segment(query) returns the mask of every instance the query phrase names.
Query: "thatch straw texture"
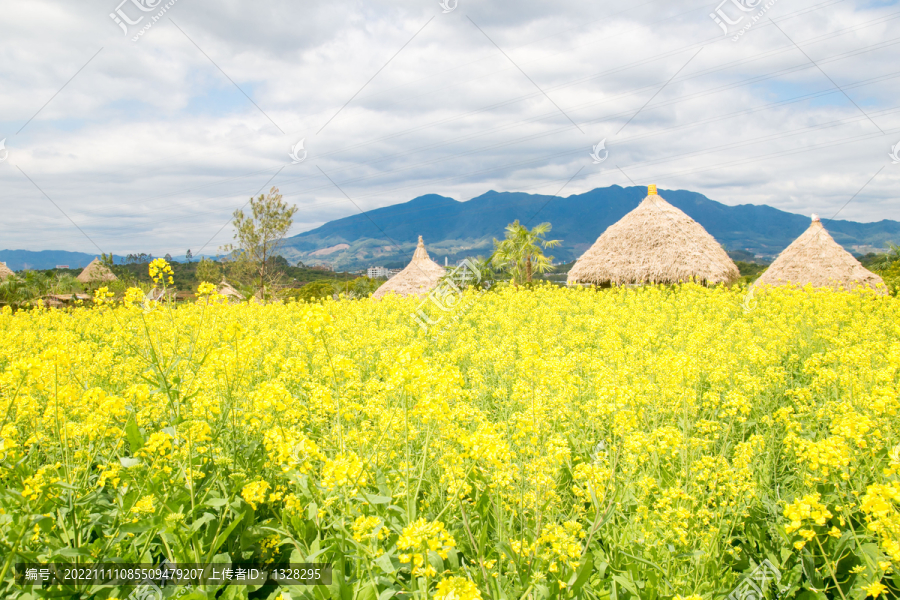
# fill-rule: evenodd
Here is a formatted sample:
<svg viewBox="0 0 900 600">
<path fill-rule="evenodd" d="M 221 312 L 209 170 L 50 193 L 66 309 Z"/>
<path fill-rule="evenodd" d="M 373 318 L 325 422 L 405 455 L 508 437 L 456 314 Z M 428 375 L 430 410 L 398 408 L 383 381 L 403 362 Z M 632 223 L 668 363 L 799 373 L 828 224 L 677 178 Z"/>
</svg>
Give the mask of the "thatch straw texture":
<svg viewBox="0 0 900 600">
<path fill-rule="evenodd" d="M 576 262 L 567 277 L 567 284 L 612 284 L 675 283 L 692 279 L 708 284 L 728 283 L 738 279 L 739 273 L 737 267 L 718 243 L 701 225 L 657 195 L 649 194 L 640 205 L 606 230 L 598 239 Z"/>
<path fill-rule="evenodd" d="M 418 244 L 413 256 L 412 260 L 406 268 L 383 284 L 375 291 L 372 297 L 377 300 L 390 293 L 406 296 L 412 295 L 417 296 L 426 294 L 437 285 L 439 281 L 446 273 L 445 269 L 430 259 L 425 247 L 422 236 L 418 236 Z"/>
<path fill-rule="evenodd" d="M 243 295 L 239 292 L 224 279 L 223 279 L 217 288 L 217 293 L 222 296 L 226 297 L 230 301 L 242 302 L 244 299 Z"/>
<path fill-rule="evenodd" d="M 5 263 L 0 262 L 0 281 L 6 278 L 14 275 L 14 272 L 5 265 Z"/>
<path fill-rule="evenodd" d="M 117 278 L 111 271 L 100 262 L 96 257 L 79 275 L 76 279 L 82 283 L 107 282 L 116 280 Z"/>
<path fill-rule="evenodd" d="M 803 286 L 810 284 L 814 287 L 819 287 L 853 289 L 863 287 L 875 289 L 881 294 L 887 294 L 882 278 L 866 269 L 848 252 L 832 238 L 815 214 L 809 228 L 781 253 L 771 265 L 756 281 L 753 287 L 791 285 Z"/>
</svg>

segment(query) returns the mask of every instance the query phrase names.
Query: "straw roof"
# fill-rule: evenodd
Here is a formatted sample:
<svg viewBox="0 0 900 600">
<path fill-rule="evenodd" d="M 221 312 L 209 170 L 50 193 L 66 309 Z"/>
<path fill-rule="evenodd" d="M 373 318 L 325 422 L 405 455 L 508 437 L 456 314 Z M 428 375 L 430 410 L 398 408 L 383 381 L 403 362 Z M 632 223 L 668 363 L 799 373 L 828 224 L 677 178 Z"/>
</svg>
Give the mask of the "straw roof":
<svg viewBox="0 0 900 600">
<path fill-rule="evenodd" d="M 0 262 L 0 280 L 1 280 L 14 275 L 13 271 L 7 267 L 5 263 Z"/>
<path fill-rule="evenodd" d="M 162 301 L 166 299 L 174 299 L 176 291 L 169 289 L 164 290 L 156 287 L 154 287 L 145 295 L 145 299 L 149 301 L 153 301 L 158 302 Z"/>
<path fill-rule="evenodd" d="M 79 275 L 76 279 L 81 283 L 102 282 L 116 281 L 117 277 L 111 271 L 100 262 L 96 257 Z"/>
<path fill-rule="evenodd" d="M 834 240 L 823 226 L 817 215 L 813 215 L 810 227 L 782 252 L 763 274 L 756 281 L 753 287 L 764 285 L 778 286 L 791 284 L 801 286 L 809 284 L 815 287 L 820 287 L 852 289 L 860 287 L 870 287 L 877 290 L 881 294 L 887 294 L 882 278 L 866 269 L 848 252 Z"/>
<path fill-rule="evenodd" d="M 230 300 L 243 301 L 244 297 L 232 286 L 223 278 L 222 282 L 218 285 L 217 289 L 217 293 L 225 297 Z"/>
<path fill-rule="evenodd" d="M 418 236 L 418 244 L 411 261 L 407 267 L 379 287 L 373 294 L 373 299 L 380 299 L 387 294 L 392 293 L 402 296 L 412 295 L 417 296 L 426 294 L 437 285 L 439 281 L 446 273 L 445 269 L 430 259 L 425 247 L 422 236 Z"/>
<path fill-rule="evenodd" d="M 651 186 L 648 195 L 640 205 L 606 230 L 597 240 L 576 262 L 567 277 L 567 284 L 608 284 L 675 283 L 693 278 L 707 284 L 728 283 L 739 278 L 739 270 L 716 240 L 698 223 L 656 194 L 655 186 Z"/>
</svg>

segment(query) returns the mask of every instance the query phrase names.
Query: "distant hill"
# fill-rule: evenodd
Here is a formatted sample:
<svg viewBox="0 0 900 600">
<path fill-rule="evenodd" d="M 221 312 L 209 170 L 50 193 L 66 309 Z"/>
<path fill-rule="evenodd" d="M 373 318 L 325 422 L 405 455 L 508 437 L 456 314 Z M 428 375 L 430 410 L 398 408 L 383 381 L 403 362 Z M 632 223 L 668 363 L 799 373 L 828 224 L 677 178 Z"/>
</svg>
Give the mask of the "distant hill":
<svg viewBox="0 0 900 600">
<path fill-rule="evenodd" d="M 562 240 L 561 246 L 550 251 L 557 263 L 574 261 L 611 225 L 637 206 L 646 195 L 646 187 L 611 186 L 564 198 L 515 192 L 488 192 L 465 202 L 434 194 L 423 195 L 407 202 L 336 220 L 285 240 L 280 253 L 293 263 L 299 260 L 310 266 L 325 264 L 346 272 L 372 266 L 402 267 L 408 264 L 419 235 L 423 236 L 432 258 L 443 264 L 445 258 L 454 263 L 463 258 L 491 254 L 493 238 L 502 238 L 505 226 L 517 219 L 530 226 L 542 222 L 550 222 L 553 228 L 549 238 Z M 684 190 L 660 190 L 660 195 L 704 226 L 737 260 L 772 259 L 808 227 L 811 217 L 786 212 L 764 205 L 729 206 L 710 199 L 701 194 Z M 869 223 L 824 219 L 825 226 L 836 240 L 852 253 L 862 254 L 887 247 L 889 242 L 900 243 L 900 222 L 887 220 Z M 86 266 L 97 254 L 59 251 L 0 250 L 0 260 L 13 269 L 48 269 L 63 264 L 77 269 Z"/>
<path fill-rule="evenodd" d="M 99 258 L 100 253 L 88 253 L 52 250 L 37 251 L 19 250 L 0 250 L 0 262 L 4 262 L 10 269 L 17 271 L 29 269 L 34 270 L 52 269 L 61 265 L 67 265 L 72 269 L 80 269 L 85 267 L 95 258 Z M 125 256 L 114 255 L 115 264 L 125 264 Z M 215 258 L 213 255 L 193 256 L 193 261 L 199 261 L 201 257 Z M 182 255 L 174 258 L 175 262 L 185 260 Z"/>
<path fill-rule="evenodd" d="M 465 202 L 434 194 L 424 195 L 407 202 L 336 220 L 285 240 L 281 253 L 291 261 L 300 260 L 309 265 L 324 263 L 344 270 L 399 262 L 406 265 L 413 251 L 418 235 L 423 235 L 432 258 L 443 264 L 445 256 L 452 262 L 468 256 L 489 255 L 493 237 L 502 238 L 505 226 L 516 218 L 531 225 L 548 221 L 554 226 L 549 238 L 562 240 L 562 246 L 551 251 L 557 262 L 572 261 L 582 253 L 611 225 L 637 206 L 646 195 L 646 188 L 613 186 L 563 198 L 522 193 L 491 191 Z M 750 255 L 772 259 L 808 227 L 811 217 L 786 212 L 764 205 L 729 206 L 710 199 L 701 194 L 683 190 L 660 190 L 660 195 L 693 218 L 730 251 L 744 251 Z M 900 222 L 885 220 L 869 223 L 825 219 L 825 226 L 837 241 L 850 251 L 859 254 L 900 242 Z"/>
<path fill-rule="evenodd" d="M 26 269 L 41 270 L 54 268 L 59 265 L 67 265 L 73 269 L 83 268 L 99 255 L 86 253 L 52 250 L 38 251 L 16 250 L 0 250 L 0 262 L 4 262 L 11 269 L 15 271 Z M 120 261 L 121 257 L 116 257 L 116 262 Z"/>
</svg>

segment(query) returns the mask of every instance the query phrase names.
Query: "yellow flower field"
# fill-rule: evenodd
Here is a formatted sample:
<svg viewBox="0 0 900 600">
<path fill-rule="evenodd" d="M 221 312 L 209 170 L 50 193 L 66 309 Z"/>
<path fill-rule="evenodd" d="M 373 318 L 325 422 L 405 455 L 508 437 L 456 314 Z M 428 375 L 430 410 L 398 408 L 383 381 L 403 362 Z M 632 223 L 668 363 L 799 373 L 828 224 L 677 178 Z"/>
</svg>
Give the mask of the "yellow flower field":
<svg viewBox="0 0 900 600">
<path fill-rule="evenodd" d="M 800 599 L 897 597 L 900 585 L 900 300 L 865 294 L 780 289 L 745 302 L 746 290 L 688 285 L 593 291 L 544 287 L 468 294 L 447 328 L 423 332 L 412 317 L 419 300 L 343 300 L 312 304 L 228 305 L 204 298 L 192 305 L 143 305 L 135 294 L 116 304 L 101 293 L 92 307 L 0 314 L 0 597 L 127 598 L 131 587 L 20 587 L 12 582 L 16 562 L 293 562 L 332 562 L 335 581 L 328 587 L 164 587 L 161 596 L 185 598 L 507 599 L 530 598 L 724 598 L 766 560 L 771 595 Z"/>
</svg>

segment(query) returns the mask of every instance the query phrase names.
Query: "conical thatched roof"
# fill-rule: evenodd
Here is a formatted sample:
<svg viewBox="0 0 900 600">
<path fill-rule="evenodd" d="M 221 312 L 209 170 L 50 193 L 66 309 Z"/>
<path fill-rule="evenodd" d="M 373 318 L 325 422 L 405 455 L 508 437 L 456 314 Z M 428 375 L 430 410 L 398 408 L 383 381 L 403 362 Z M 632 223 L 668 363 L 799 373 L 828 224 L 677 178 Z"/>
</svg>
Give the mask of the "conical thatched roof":
<svg viewBox="0 0 900 600">
<path fill-rule="evenodd" d="M 14 275 L 14 272 L 5 265 L 5 263 L 0 262 L 0 281 L 10 276 Z"/>
<path fill-rule="evenodd" d="M 656 194 L 655 186 L 651 186 L 648 195 L 640 205 L 606 230 L 597 240 L 576 262 L 567 277 L 567 284 L 610 284 L 675 283 L 693 278 L 706 284 L 727 283 L 735 280 L 740 276 L 737 267 L 718 243 L 701 225 Z"/>
<path fill-rule="evenodd" d="M 801 286 L 811 284 L 815 287 L 822 287 L 850 289 L 867 286 L 878 290 L 882 295 L 887 293 L 882 278 L 866 269 L 848 252 L 835 241 L 823 226 L 817 215 L 813 215 L 810 227 L 780 254 L 767 270 L 755 281 L 754 287 L 765 285 L 777 286 L 791 284 Z"/>
<path fill-rule="evenodd" d="M 437 285 L 439 281 L 446 273 L 445 269 L 430 259 L 425 247 L 422 236 L 418 236 L 418 244 L 413 256 L 412 260 L 406 268 L 383 284 L 375 291 L 372 297 L 377 300 L 389 293 L 394 293 L 402 296 L 426 294 Z"/>
<path fill-rule="evenodd" d="M 106 267 L 96 257 L 79 275 L 76 279 L 81 283 L 104 282 L 114 281 L 118 278 Z"/>
<path fill-rule="evenodd" d="M 244 297 L 232 286 L 223 278 L 223 279 L 217 288 L 217 293 L 225 297 L 230 301 L 243 301 Z"/>
</svg>

